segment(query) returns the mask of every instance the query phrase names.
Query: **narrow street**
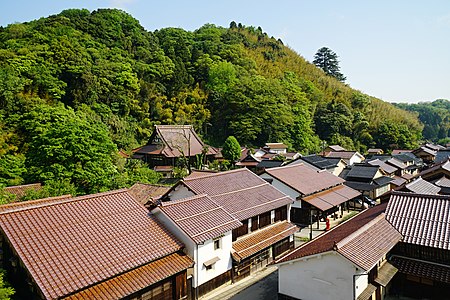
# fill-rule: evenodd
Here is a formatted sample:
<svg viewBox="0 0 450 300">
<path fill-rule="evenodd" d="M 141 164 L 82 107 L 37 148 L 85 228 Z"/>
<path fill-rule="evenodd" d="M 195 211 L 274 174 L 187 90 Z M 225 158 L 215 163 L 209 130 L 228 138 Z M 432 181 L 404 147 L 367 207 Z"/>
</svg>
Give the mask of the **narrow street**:
<svg viewBox="0 0 450 300">
<path fill-rule="evenodd" d="M 277 299 L 278 293 L 278 271 L 275 271 L 268 276 L 239 293 L 231 298 L 231 300 L 270 300 Z"/>
</svg>

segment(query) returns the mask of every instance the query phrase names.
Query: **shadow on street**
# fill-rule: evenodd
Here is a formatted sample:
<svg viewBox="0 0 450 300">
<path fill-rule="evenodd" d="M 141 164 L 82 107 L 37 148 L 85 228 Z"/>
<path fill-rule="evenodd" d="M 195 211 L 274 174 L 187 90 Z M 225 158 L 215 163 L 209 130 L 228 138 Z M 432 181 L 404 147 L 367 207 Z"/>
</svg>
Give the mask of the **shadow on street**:
<svg viewBox="0 0 450 300">
<path fill-rule="evenodd" d="M 278 270 L 268 276 L 258 282 L 247 288 L 231 298 L 231 300 L 272 300 L 278 298 Z"/>
</svg>

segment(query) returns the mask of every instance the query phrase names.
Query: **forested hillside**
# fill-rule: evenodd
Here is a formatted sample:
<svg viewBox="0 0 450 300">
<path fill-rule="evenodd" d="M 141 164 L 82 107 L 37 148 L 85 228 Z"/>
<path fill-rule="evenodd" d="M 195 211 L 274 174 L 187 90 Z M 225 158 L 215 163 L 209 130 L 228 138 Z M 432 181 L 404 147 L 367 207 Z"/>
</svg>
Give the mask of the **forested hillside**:
<svg viewBox="0 0 450 300">
<path fill-rule="evenodd" d="M 7 185 L 31 182 L 60 182 L 82 193 L 123 186 L 134 180 L 139 172 L 145 174 L 140 165 L 126 166 L 115 155 L 119 149 L 130 150 L 146 142 L 155 124 L 192 124 L 208 143 L 220 147 L 229 135 L 234 135 L 241 145 L 259 146 L 267 142 L 282 142 L 303 153 L 318 152 L 321 140 L 360 150 L 375 146 L 384 148 L 395 147 L 407 148 L 414 146 L 421 137 L 422 126 L 416 115 L 359 92 L 329 76 L 284 45 L 282 41 L 268 36 L 261 28 L 249 27 L 232 22 L 229 29 L 208 24 L 192 32 L 177 28 L 166 28 L 151 32 L 146 31 L 133 17 L 120 10 L 103 9 L 95 11 L 73 9 L 64 11 L 57 15 L 25 23 L 13 24 L 0 29 L 0 182 Z"/>
<path fill-rule="evenodd" d="M 422 134 L 424 139 L 430 141 L 439 142 L 443 144 L 450 142 L 450 100 L 440 99 L 432 102 L 421 102 L 417 104 L 410 104 L 402 103 L 394 104 L 399 108 L 417 113 L 420 120 L 424 125 Z"/>
</svg>

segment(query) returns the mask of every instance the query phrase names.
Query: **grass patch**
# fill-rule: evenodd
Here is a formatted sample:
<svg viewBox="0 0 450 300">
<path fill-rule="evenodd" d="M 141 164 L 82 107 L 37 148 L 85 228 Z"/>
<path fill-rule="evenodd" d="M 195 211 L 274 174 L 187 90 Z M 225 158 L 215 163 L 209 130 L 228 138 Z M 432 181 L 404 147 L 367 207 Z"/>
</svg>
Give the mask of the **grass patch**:
<svg viewBox="0 0 450 300">
<path fill-rule="evenodd" d="M 342 218 L 339 222 L 338 224 L 339 224 L 351 218 L 360 212 L 354 211 L 351 212 L 347 215 Z"/>
</svg>

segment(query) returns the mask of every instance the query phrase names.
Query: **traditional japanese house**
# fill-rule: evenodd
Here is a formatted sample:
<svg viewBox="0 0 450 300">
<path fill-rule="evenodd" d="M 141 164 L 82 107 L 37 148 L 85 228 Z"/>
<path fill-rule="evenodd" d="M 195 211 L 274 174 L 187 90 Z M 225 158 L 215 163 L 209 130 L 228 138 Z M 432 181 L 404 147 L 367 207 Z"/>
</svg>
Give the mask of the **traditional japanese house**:
<svg viewBox="0 0 450 300">
<path fill-rule="evenodd" d="M 143 205 L 148 208 L 155 207 L 158 203 L 159 198 L 167 192 L 171 187 L 163 185 L 147 184 L 138 182 L 129 188 L 129 192 L 137 201 Z"/>
<path fill-rule="evenodd" d="M 292 198 L 296 200 L 290 210 L 290 220 L 293 222 L 302 226 L 310 225 L 315 221 L 319 222 L 320 218 L 325 218 L 329 215 L 339 211 L 339 207 L 343 211 L 346 207 L 346 203 L 361 195 L 358 191 L 344 185 L 344 180 L 324 170 L 316 170 L 304 164 L 293 164 L 282 167 L 267 169 L 260 176 L 269 182 L 275 187 Z"/>
<path fill-rule="evenodd" d="M 42 187 L 43 186 L 39 183 L 35 183 L 33 184 L 29 184 L 14 186 L 5 187 L 2 189 L 6 196 L 10 198 L 10 201 L 19 201 L 25 196 L 26 196 L 28 192 L 32 192 L 39 191 Z"/>
<path fill-rule="evenodd" d="M 330 152 L 325 155 L 325 157 L 330 158 L 339 158 L 343 160 L 346 164 L 347 165 L 352 165 L 356 163 L 361 163 L 366 158 L 358 152 L 356 151 L 338 151 L 336 152 Z"/>
<path fill-rule="evenodd" d="M 395 179 L 385 175 L 387 174 L 382 170 L 380 166 L 376 165 L 366 164 L 355 164 L 350 168 L 343 171 L 340 176 L 345 179 L 345 185 L 359 191 L 366 196 L 372 199 L 377 199 L 383 194 L 389 191 L 391 187 L 390 183 Z"/>
<path fill-rule="evenodd" d="M 386 218 L 403 236 L 403 240 L 395 246 L 391 253 L 390 261 L 400 271 L 392 283 L 396 287 L 397 295 L 411 297 L 418 299 L 448 299 L 450 287 L 450 196 L 425 195 L 397 192 L 392 192 L 386 211 Z"/>
<path fill-rule="evenodd" d="M 237 228 L 232 229 L 231 236 L 227 234 L 221 239 L 224 249 L 229 249 L 232 260 L 231 280 L 238 280 L 251 274 L 260 269 L 293 247 L 293 234 L 298 231 L 297 227 L 289 222 L 288 211 L 294 200 L 274 187 L 269 183 L 247 169 L 243 168 L 219 173 L 195 172 L 177 184 L 162 198 L 163 202 L 160 209 L 164 212 L 165 206 L 170 205 L 171 201 L 182 201 L 197 196 L 202 196 L 213 202 L 226 212 L 243 224 Z M 203 212 L 201 210 L 193 209 L 189 211 L 192 215 Z M 224 223 L 224 219 L 218 219 L 219 225 Z M 208 277 L 208 286 L 214 278 Z M 195 258 L 197 265 L 202 258 Z M 216 277 L 219 282 L 224 278 Z M 213 239 L 219 237 L 214 235 Z"/>
<path fill-rule="evenodd" d="M 232 230 L 241 227 L 243 224 L 224 209 L 207 195 L 205 194 L 182 199 L 164 202 L 152 211 L 159 220 L 184 243 L 189 256 L 194 258 L 195 262 L 194 270 L 192 279 L 188 282 L 193 288 L 194 293 L 193 298 L 197 298 L 225 283 L 232 279 L 232 259 L 231 255 L 232 247 Z"/>
<path fill-rule="evenodd" d="M 185 299 L 188 293 L 186 281 L 188 269 L 192 268 L 193 262 L 183 251 L 184 245 L 177 239 L 142 205 L 137 202 L 126 189 L 72 198 L 59 197 L 30 201 L 0 206 L 1 248 L 1 267 L 7 271 L 9 281 L 16 290 L 16 296 L 21 299 Z"/>
<path fill-rule="evenodd" d="M 205 155 L 204 160 L 213 160 L 217 153 L 217 149 L 209 146 L 204 143 L 196 133 L 192 125 L 155 125 L 155 129 L 149 140 L 148 144 L 133 150 L 132 158 L 141 159 L 147 163 L 152 168 L 156 166 L 176 166 L 177 160 L 181 158 L 184 159 L 189 159 L 193 164 L 196 159 L 196 155 Z"/>
<path fill-rule="evenodd" d="M 286 255 L 276 260 L 275 263 L 278 267 L 278 299 L 285 300 L 303 299 L 314 300 L 333 299 L 340 300 L 359 299 L 357 300 L 383 299 L 389 289 L 391 280 L 398 270 L 385 259 L 388 253 L 403 236 L 385 219 L 384 212 L 387 204 L 382 204 L 364 211 L 313 240 L 293 250 Z"/>
</svg>

